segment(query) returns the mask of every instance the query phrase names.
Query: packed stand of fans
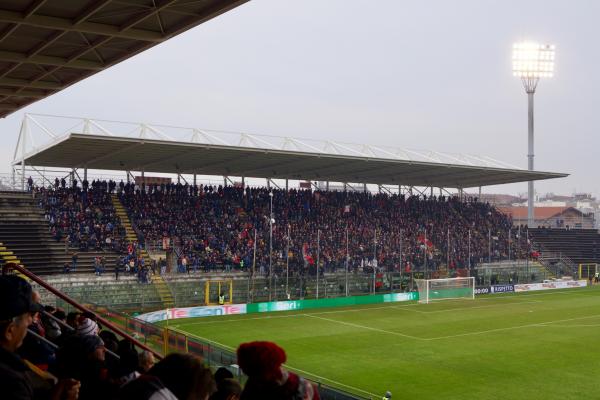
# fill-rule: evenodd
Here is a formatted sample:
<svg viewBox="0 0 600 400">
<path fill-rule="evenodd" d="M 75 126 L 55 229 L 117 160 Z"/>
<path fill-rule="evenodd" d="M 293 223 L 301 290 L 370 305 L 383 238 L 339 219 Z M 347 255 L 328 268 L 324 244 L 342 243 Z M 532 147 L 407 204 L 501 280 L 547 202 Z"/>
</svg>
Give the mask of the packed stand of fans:
<svg viewBox="0 0 600 400">
<path fill-rule="evenodd" d="M 44 208 L 53 236 L 58 240 L 66 240 L 72 249 L 109 249 L 122 255 L 116 268 L 137 275 L 140 281 L 147 281 L 151 267 L 155 272 L 163 270 L 162 265 L 147 266 L 136 251 L 146 243 L 177 243 L 178 257 L 177 267 L 179 272 L 249 267 L 253 263 L 255 245 L 257 273 L 268 273 L 271 199 L 273 207 L 273 244 L 272 263 L 277 274 L 288 260 L 292 273 L 316 273 L 317 257 L 323 273 L 346 267 L 346 253 L 350 270 L 371 272 L 373 268 L 388 271 L 434 271 L 441 267 L 454 271 L 473 267 L 482 262 L 524 258 L 530 253 L 525 228 L 513 228 L 510 218 L 489 205 L 472 198 L 461 200 L 456 197 L 414 196 L 357 192 L 325 192 L 305 190 L 271 190 L 264 188 L 249 188 L 172 184 L 152 185 L 143 188 L 130 184 L 100 181 L 67 187 L 64 180 L 55 182 L 54 189 L 40 189 L 40 204 Z M 125 232 L 113 207 L 110 195 L 116 191 L 129 213 L 140 243 L 128 243 L 124 240 Z M 97 274 L 106 270 L 103 266 L 95 269 Z"/>
<path fill-rule="evenodd" d="M 291 271 L 315 273 L 318 257 L 322 273 L 345 267 L 347 250 L 349 256 L 348 265 L 351 270 L 372 271 L 372 267 L 388 271 L 417 271 L 426 269 L 433 271 L 448 264 L 450 270 L 466 269 L 483 262 L 526 257 L 529 251 L 526 238 L 513 227 L 510 219 L 490 205 L 472 198 L 412 196 L 355 192 L 327 192 L 304 190 L 271 190 L 264 188 L 242 188 L 230 186 L 192 186 L 179 184 L 153 185 L 141 188 L 131 184 L 120 184 L 119 193 L 141 241 L 154 244 L 175 243 L 179 250 L 178 267 L 180 271 L 211 270 L 218 268 L 244 268 L 252 265 L 256 239 L 256 265 L 258 272 L 267 273 L 269 262 L 270 211 L 272 200 L 273 220 L 272 264 L 276 273 L 284 268 L 287 254 Z"/>
<path fill-rule="evenodd" d="M 82 251 L 93 250 L 100 251 L 104 249 L 120 252 L 125 244 L 124 240 L 125 232 L 115 211 L 112 203 L 110 194 L 115 188 L 115 182 L 93 181 L 90 187 L 87 181 L 83 181 L 82 186 L 78 187 L 76 180 L 71 187 L 66 187 L 64 178 L 61 182 L 56 178 L 54 189 L 39 188 L 39 195 L 40 206 L 44 209 L 45 217 L 48 221 L 52 236 L 58 241 L 66 241 L 70 247 Z"/>
<path fill-rule="evenodd" d="M 213 374 L 200 357 L 189 354 L 172 353 L 157 362 L 150 351 L 139 352 L 126 338 L 120 340 L 112 331 L 102 329 L 93 313 L 66 312 L 52 307 L 42 307 L 40 298 L 27 281 L 14 275 L 2 275 L 0 279 L 0 384 L 3 398 L 14 400 L 114 400 L 223 400 L 248 399 L 319 400 L 319 395 L 316 386 L 301 377 L 281 367 L 287 357 L 283 349 L 271 342 L 254 342 L 242 344 L 237 351 L 238 364 L 248 378 L 244 389 L 227 368 L 221 368 Z"/>
<path fill-rule="evenodd" d="M 50 231 L 55 240 L 65 242 L 65 252 L 72 251 L 72 261 L 63 265 L 63 273 L 73 272 L 77 270 L 78 251 L 108 251 L 115 252 L 119 255 L 116 265 L 106 265 L 105 257 L 99 256 L 94 259 L 94 273 L 99 276 L 106 272 L 108 268 L 114 269 L 117 280 L 120 272 L 135 275 L 141 283 L 149 283 L 150 266 L 144 264 L 144 260 L 138 252 L 138 242 L 127 242 L 125 229 L 115 211 L 110 195 L 115 192 L 117 188 L 116 182 L 95 180 L 89 184 L 85 179 L 79 187 L 76 179 L 69 188 L 64 179 L 60 180 L 56 179 L 53 188 L 38 188 L 38 197 L 40 205 L 43 209 L 48 222 Z"/>
</svg>

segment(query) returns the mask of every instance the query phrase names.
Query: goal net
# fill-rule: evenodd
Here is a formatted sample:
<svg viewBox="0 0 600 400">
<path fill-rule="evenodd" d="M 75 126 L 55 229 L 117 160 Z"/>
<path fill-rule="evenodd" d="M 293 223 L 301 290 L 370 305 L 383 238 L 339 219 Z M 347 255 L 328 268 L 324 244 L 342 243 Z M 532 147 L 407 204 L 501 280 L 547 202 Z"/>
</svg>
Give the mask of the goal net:
<svg viewBox="0 0 600 400">
<path fill-rule="evenodd" d="M 421 280 L 416 280 L 419 294 L 419 303 L 428 303 L 432 301 L 463 298 L 474 299 L 475 290 L 475 282 L 474 277 L 461 277 L 459 278 L 453 278 Z"/>
</svg>

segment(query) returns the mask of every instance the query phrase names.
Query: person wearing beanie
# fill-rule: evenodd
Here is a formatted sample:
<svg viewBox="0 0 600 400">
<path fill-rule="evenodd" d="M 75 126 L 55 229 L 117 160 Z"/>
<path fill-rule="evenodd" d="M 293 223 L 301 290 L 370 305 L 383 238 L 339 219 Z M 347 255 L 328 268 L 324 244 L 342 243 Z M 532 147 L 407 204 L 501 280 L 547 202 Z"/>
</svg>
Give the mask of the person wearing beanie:
<svg viewBox="0 0 600 400">
<path fill-rule="evenodd" d="M 98 330 L 99 330 L 98 326 L 96 322 L 89 318 L 83 318 L 80 322 L 76 329 L 76 333 L 79 335 L 83 336 L 88 335 L 98 335 Z"/>
<path fill-rule="evenodd" d="M 286 355 L 284 350 L 273 342 L 261 341 L 240 344 L 237 350 L 237 357 L 239 366 L 248 377 L 247 381 L 240 398 L 244 400 L 262 399 L 267 400 L 274 399 L 282 400 L 291 399 L 316 400 L 320 398 L 316 387 L 308 381 L 294 373 L 283 369 L 282 365 L 286 360 Z"/>
<path fill-rule="evenodd" d="M 79 400 L 89 400 L 93 399 L 104 400 L 114 398 L 118 389 L 118 385 L 110 380 L 105 361 L 105 357 L 106 349 L 102 340 L 98 335 L 82 335 L 76 334 L 67 338 L 57 354 L 57 375 L 61 377 L 75 379 L 81 382 L 81 386 L 79 394 Z"/>
</svg>

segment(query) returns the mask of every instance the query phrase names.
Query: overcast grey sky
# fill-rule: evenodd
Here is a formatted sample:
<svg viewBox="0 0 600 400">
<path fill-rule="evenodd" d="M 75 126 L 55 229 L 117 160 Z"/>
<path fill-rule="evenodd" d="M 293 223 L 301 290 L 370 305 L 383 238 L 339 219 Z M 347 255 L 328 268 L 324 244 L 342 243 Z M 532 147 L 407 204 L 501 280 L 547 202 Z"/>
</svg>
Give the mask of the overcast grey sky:
<svg viewBox="0 0 600 400">
<path fill-rule="evenodd" d="M 520 81 L 511 74 L 511 43 L 527 39 L 556 45 L 555 78 L 540 82 L 536 95 L 536 169 L 571 173 L 569 178 L 535 183 L 538 193 L 600 192 L 596 170 L 600 113 L 598 68 L 600 28 L 600 1 L 517 0 L 432 0 L 412 1 L 390 0 L 253 0 L 196 28 L 1 120 L 2 142 L 0 172 L 8 172 L 23 112 L 65 115 L 323 139 L 485 155 L 525 168 L 527 164 L 527 97 Z M 489 188 L 492 192 L 525 193 L 525 183 Z"/>
</svg>

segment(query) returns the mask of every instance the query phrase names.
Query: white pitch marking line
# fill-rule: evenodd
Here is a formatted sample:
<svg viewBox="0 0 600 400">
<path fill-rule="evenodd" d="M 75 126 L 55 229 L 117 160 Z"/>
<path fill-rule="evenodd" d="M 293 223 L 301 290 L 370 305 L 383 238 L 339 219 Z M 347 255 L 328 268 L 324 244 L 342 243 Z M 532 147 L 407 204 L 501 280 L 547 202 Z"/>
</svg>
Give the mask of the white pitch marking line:
<svg viewBox="0 0 600 400">
<path fill-rule="evenodd" d="M 376 394 L 348 385 L 342 383 L 322 376 L 317 375 L 289 365 L 290 364 L 283 364 L 287 368 L 299 372 L 302 374 L 309 375 L 318 379 L 330 382 L 338 386 L 344 387 L 350 389 L 354 391 L 363 393 L 367 394 L 371 396 L 378 397 Z M 193 334 L 184 331 L 172 329 L 180 333 L 185 334 L 190 336 L 204 341 L 210 343 L 212 343 L 224 348 L 235 352 L 237 350 L 232 347 L 209 339 Z"/>
<path fill-rule="evenodd" d="M 441 310 L 427 311 L 422 311 L 407 309 L 402 306 L 392 306 L 393 308 L 400 309 L 404 309 L 408 311 L 420 313 L 425 314 L 429 314 L 442 313 L 456 311 L 467 311 L 473 309 L 491 308 L 492 307 L 502 306 L 503 307 L 508 304 L 494 304 L 481 306 L 465 307 L 460 307 Z M 539 300 L 533 300 L 531 301 L 518 302 L 510 303 L 510 305 L 527 304 L 544 303 Z"/>
<path fill-rule="evenodd" d="M 320 376 L 301 369 L 290 366 L 286 364 L 285 365 L 288 369 L 296 371 L 301 373 L 302 374 L 311 376 L 315 378 L 327 381 L 335 384 L 336 385 L 348 388 L 354 391 L 356 391 L 367 394 L 375 398 L 381 396 L 376 394 L 365 391 L 352 386 L 346 385 L 344 384 L 331 379 Z"/>
<path fill-rule="evenodd" d="M 429 338 L 418 337 L 371 327 L 331 319 L 308 314 L 301 314 L 310 317 L 320 319 L 345 325 L 393 335 L 421 341 L 429 341 L 454 338 L 467 336 L 471 336 L 503 331 L 534 327 L 545 327 L 549 324 L 579 320 L 599 317 L 600 314 L 589 316 L 542 322 L 530 324 L 513 326 L 511 327 L 499 328 L 481 331 L 469 332 L 461 334 L 452 335 Z"/>
<path fill-rule="evenodd" d="M 489 333 L 518 329 L 532 327 L 548 327 L 548 324 L 552 324 L 562 322 L 566 322 L 584 319 L 596 318 L 600 316 L 600 313 L 595 315 L 566 319 L 551 321 L 542 322 L 530 324 L 501 328 L 492 329 L 488 330 L 471 332 L 460 334 L 444 336 L 429 338 L 421 338 L 421 340 L 431 341 L 436 340 L 454 338 L 467 336 L 471 336 Z"/>
<path fill-rule="evenodd" d="M 414 312 L 427 314 L 432 313 L 453 311 L 467 309 L 476 308 L 478 307 L 462 307 L 445 310 L 433 311 L 428 311 L 410 310 L 409 307 L 422 306 L 421 304 L 416 303 L 404 305 L 397 305 L 394 303 L 388 303 L 387 305 L 375 307 L 359 308 L 340 310 L 325 311 L 321 312 L 300 314 L 274 315 L 268 315 L 259 317 L 232 319 L 218 320 L 218 319 L 196 322 L 182 323 L 181 326 L 190 326 L 208 324 L 230 323 L 257 320 L 262 320 L 297 317 L 304 315 L 320 315 L 335 314 L 353 312 L 362 312 L 372 310 L 384 309 L 388 308 L 403 309 Z M 543 302 L 539 300 L 533 300 L 529 302 L 516 302 L 511 304 L 531 303 L 536 302 Z M 493 307 L 491 306 L 480 306 L 483 307 Z"/>
<path fill-rule="evenodd" d="M 422 338 L 396 332 L 375 328 L 357 324 L 341 321 L 317 316 L 313 314 L 301 314 L 309 317 L 319 319 L 340 324 L 349 326 L 359 328 L 365 329 L 377 332 L 389 334 L 416 340 L 427 340 Z"/>
<path fill-rule="evenodd" d="M 255 320 L 285 318 L 297 317 L 303 315 L 319 315 L 334 314 L 352 312 L 357 312 L 389 308 L 404 309 L 421 305 L 421 304 L 416 303 L 404 305 L 396 305 L 395 303 L 391 303 L 383 306 L 374 307 L 339 310 L 328 311 L 308 314 L 290 314 L 273 316 L 269 315 L 262 317 L 245 318 L 239 319 L 213 320 L 198 322 L 183 323 L 179 326 L 190 326 L 208 324 L 229 323 Z M 593 297 L 592 295 L 570 292 L 571 289 L 564 289 L 560 291 L 550 291 L 543 293 L 538 293 L 532 294 L 526 293 L 522 293 L 523 297 L 544 296 L 558 294 L 569 294 L 573 295 Z M 431 313 L 455 311 L 466 309 L 474 308 L 476 307 L 463 307 L 453 309 L 433 311 L 407 310 L 419 313 Z M 506 300 L 515 299 L 515 296 L 508 296 L 498 295 L 497 297 L 483 298 L 479 298 L 476 300 Z M 531 300 L 531 302 L 537 302 L 542 303 L 542 300 Z M 525 302 L 515 302 L 514 304 L 527 303 Z"/>
</svg>

